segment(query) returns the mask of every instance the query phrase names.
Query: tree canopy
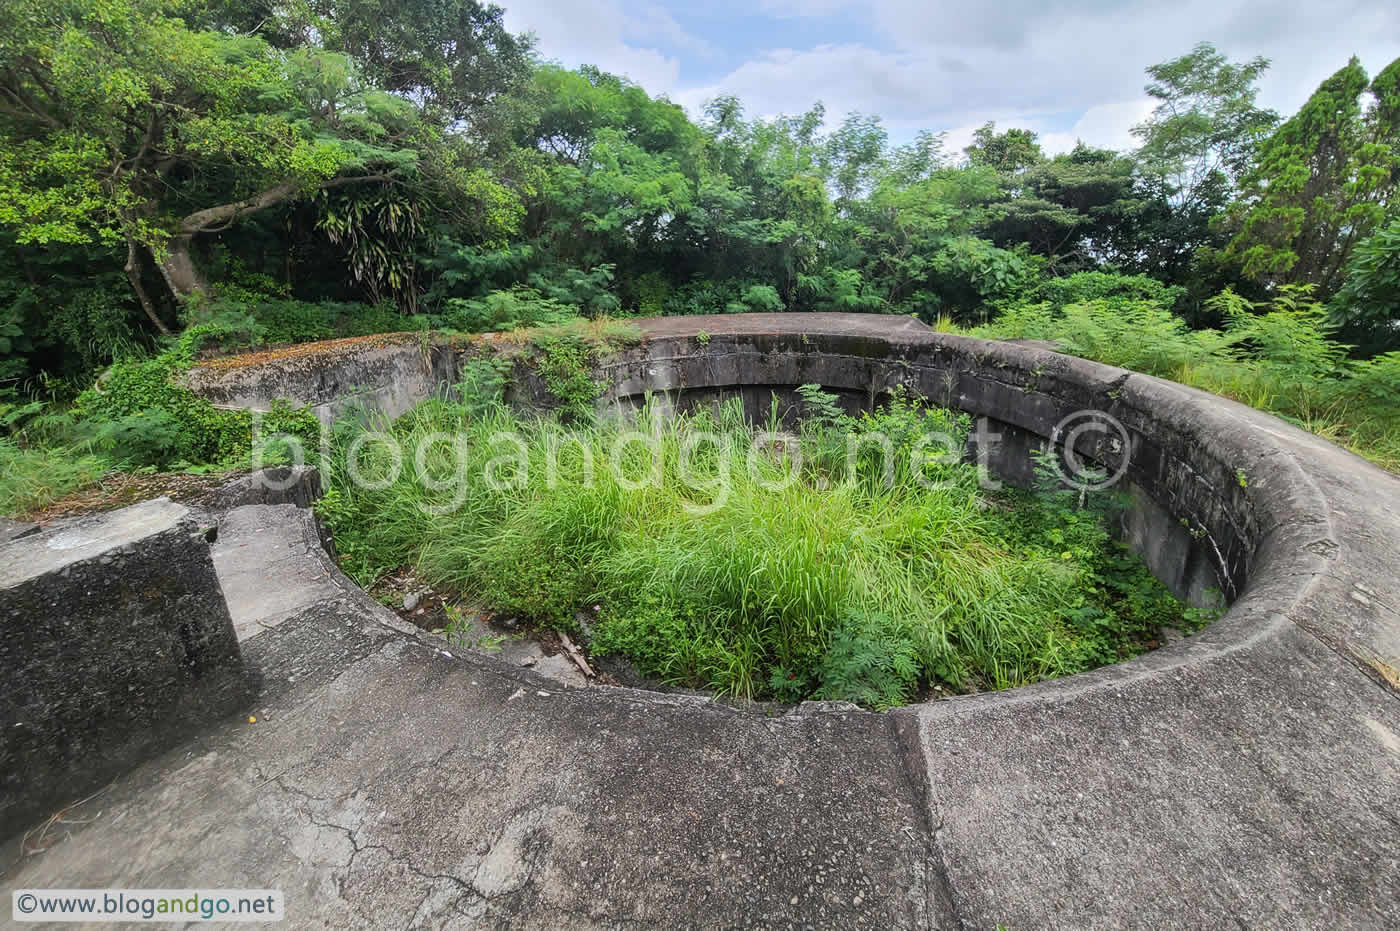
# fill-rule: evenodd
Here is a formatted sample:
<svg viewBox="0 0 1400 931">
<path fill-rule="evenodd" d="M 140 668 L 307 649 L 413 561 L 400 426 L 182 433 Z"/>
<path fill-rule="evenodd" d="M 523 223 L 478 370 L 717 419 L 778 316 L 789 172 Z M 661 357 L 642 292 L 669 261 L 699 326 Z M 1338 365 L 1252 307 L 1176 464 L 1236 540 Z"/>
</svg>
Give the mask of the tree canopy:
<svg viewBox="0 0 1400 931">
<path fill-rule="evenodd" d="M 1212 297 L 1226 287 L 1260 301 L 1282 285 L 1310 285 L 1366 350 L 1392 338 L 1397 310 L 1388 295 L 1400 173 L 1400 61 L 1370 77 L 1355 59 L 1329 78 L 1297 113 L 1284 120 L 1255 104 L 1265 59 L 1233 62 L 1207 43 L 1146 70 L 1154 111 L 1135 131 L 1140 147 L 1122 153 L 1083 145 L 1049 154 L 1031 129 L 984 124 L 962 152 L 949 152 L 937 127 L 897 140 L 875 114 L 829 115 L 819 102 L 804 114 L 752 119 L 739 99 L 721 96 L 696 115 L 618 75 L 539 61 L 528 37 L 509 34 L 499 8 L 470 0 L 300 0 L 10 0 L 0 12 L 0 379 L 54 371 L 76 376 L 191 323 L 226 315 L 268 322 L 326 304 L 425 316 L 438 325 L 507 324 L 529 306 L 598 315 L 840 309 L 976 321 L 1052 292 L 1057 281 L 1084 273 L 1154 279 L 1190 323 L 1220 322 Z"/>
</svg>

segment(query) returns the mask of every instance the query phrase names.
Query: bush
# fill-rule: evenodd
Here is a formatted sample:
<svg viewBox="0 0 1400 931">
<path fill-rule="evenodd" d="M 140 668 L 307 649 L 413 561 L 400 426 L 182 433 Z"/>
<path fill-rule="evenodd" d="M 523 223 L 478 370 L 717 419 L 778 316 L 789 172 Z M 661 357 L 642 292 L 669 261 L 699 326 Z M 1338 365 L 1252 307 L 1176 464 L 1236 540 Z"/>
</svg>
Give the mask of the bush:
<svg viewBox="0 0 1400 931">
<path fill-rule="evenodd" d="M 113 462 L 127 468 L 153 467 L 161 471 L 180 456 L 182 435 L 180 425 L 169 412 L 157 408 L 145 410 L 101 423 L 96 433 L 96 446 L 107 454 Z"/>
<path fill-rule="evenodd" d="M 1356 343 L 1367 355 L 1383 352 L 1400 347 L 1400 218 L 1395 218 L 1356 247 L 1346 269 L 1345 282 L 1330 303 L 1331 320 L 1347 340 Z"/>
<path fill-rule="evenodd" d="M 1226 322 L 1223 329 L 1191 330 L 1160 302 L 1123 298 L 1099 298 L 1058 308 L 1049 302 L 1016 305 L 1004 311 L 992 324 L 969 331 L 974 335 L 1000 339 L 1030 338 L 1056 341 L 1063 351 L 1201 388 L 1271 412 L 1347 446 L 1392 471 L 1400 471 L 1400 409 L 1393 401 L 1400 396 L 1400 364 L 1393 353 L 1362 361 L 1348 359 L 1347 346 L 1335 338 L 1335 321 L 1305 288 L 1284 287 L 1269 302 L 1251 302 L 1228 290 L 1205 303 Z"/>
<path fill-rule="evenodd" d="M 390 306 L 325 301 L 314 303 L 235 290 L 192 302 L 184 314 L 188 326 L 180 341 L 188 347 L 190 332 L 202 333 L 203 337 L 194 350 L 216 348 L 226 351 L 238 351 L 264 344 L 293 344 L 331 339 L 424 329 L 431 321 L 425 316 L 404 316 Z"/>
<path fill-rule="evenodd" d="M 47 448 L 25 448 L 11 437 L 0 437 L 0 515 L 22 517 L 46 506 L 75 490 L 100 478 L 109 468 L 109 464 L 82 446 L 70 446 Z"/>
<path fill-rule="evenodd" d="M 578 316 L 577 309 L 544 297 L 538 291 L 528 288 L 517 288 L 507 291 L 497 291 L 479 299 L 451 299 L 446 302 L 446 309 L 441 318 L 443 325 L 451 329 L 472 333 L 497 332 L 526 327 L 555 326 Z"/>
<path fill-rule="evenodd" d="M 248 461 L 252 448 L 254 415 L 247 411 L 222 411 L 178 382 L 178 375 L 189 366 L 192 358 L 212 332 L 224 332 L 218 324 L 207 324 L 188 329 L 170 349 L 153 359 L 115 364 L 99 382 L 78 396 L 74 406 L 75 416 L 92 422 L 111 449 L 154 458 L 144 464 L 168 464 L 174 461 L 196 464 Z M 320 425 L 309 409 L 297 410 L 279 404 L 262 418 L 264 433 L 282 432 L 302 437 L 309 450 L 316 450 Z"/>
<path fill-rule="evenodd" d="M 1164 284 L 1156 279 L 1143 275 L 1125 275 L 1108 272 L 1080 272 L 1061 278 L 1045 278 L 1028 296 L 1030 302 L 1045 301 L 1055 308 L 1093 301 L 1149 302 L 1163 308 L 1171 309 L 1185 292 L 1183 288 Z"/>
</svg>

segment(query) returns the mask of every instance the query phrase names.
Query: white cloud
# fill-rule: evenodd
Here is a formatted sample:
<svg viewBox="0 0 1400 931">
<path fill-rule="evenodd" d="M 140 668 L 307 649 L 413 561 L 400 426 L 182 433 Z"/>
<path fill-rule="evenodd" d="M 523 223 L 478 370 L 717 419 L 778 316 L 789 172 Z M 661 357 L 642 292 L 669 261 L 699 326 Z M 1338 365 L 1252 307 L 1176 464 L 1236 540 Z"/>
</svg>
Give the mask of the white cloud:
<svg viewBox="0 0 1400 931">
<path fill-rule="evenodd" d="M 567 0 L 510 0 L 504 17 L 507 28 L 515 32 L 531 31 L 537 35 L 539 53 L 573 67 L 590 63 L 612 73 L 626 76 L 656 94 L 677 86 L 680 78 L 680 60 L 654 48 L 628 42 L 627 38 L 635 38 L 648 21 L 643 13 L 630 12 L 617 0 L 600 0 L 584 3 Z M 674 46 L 677 32 L 684 32 L 666 12 L 652 7 L 661 15 L 650 18 L 652 35 L 669 34 L 668 41 Z"/>
<path fill-rule="evenodd" d="M 1071 150 L 1081 140 L 1095 146 L 1120 150 L 1135 148 L 1139 144 L 1131 132 L 1132 127 L 1142 122 L 1154 109 L 1155 101 L 1145 97 L 1138 100 L 1091 106 L 1069 130 L 1061 132 L 1042 132 L 1040 139 L 1043 150 L 1050 155 Z"/>
<path fill-rule="evenodd" d="M 716 49 L 710 42 L 689 32 L 665 9 L 655 4 L 646 4 L 625 17 L 624 38 L 642 42 L 659 40 L 662 44 L 689 52 L 702 58 L 712 58 L 716 53 Z"/>
<path fill-rule="evenodd" d="M 830 117 L 838 120 L 849 111 L 880 112 L 870 105 L 877 102 L 885 103 L 883 114 L 887 119 L 899 119 L 907 110 L 905 103 L 922 95 L 922 78 L 913 62 L 857 45 L 824 45 L 809 50 L 773 49 L 739 67 L 717 83 L 683 90 L 673 98 L 695 113 L 705 101 L 720 93 L 735 94 L 744 101 L 749 116 L 771 117 L 783 113 L 794 114 L 806 111 L 818 100 L 823 102 Z"/>
<path fill-rule="evenodd" d="M 1135 144 L 1128 130 L 1149 111 L 1142 93 L 1145 66 L 1180 55 L 1205 38 L 1239 61 L 1261 53 L 1275 62 L 1261 84 L 1261 103 L 1290 114 L 1322 80 L 1355 52 L 1374 73 L 1400 53 L 1400 8 L 1357 0 L 1311 3 L 1306 0 L 1181 0 L 1168 6 L 1140 0 L 865 0 L 735 0 L 727 13 L 718 7 L 707 14 L 713 29 L 703 38 L 691 34 L 658 4 L 675 0 L 506 0 L 508 26 L 538 32 L 541 52 L 570 64 L 591 63 L 632 78 L 653 93 L 668 93 L 696 115 L 704 101 L 722 92 L 739 95 L 751 117 L 803 112 L 820 99 L 835 122 L 851 110 L 882 115 L 896 142 L 921 129 L 953 129 L 948 148 L 956 152 L 986 120 L 1038 130 L 1048 151 L 1066 150 L 1079 138 L 1093 145 L 1126 148 Z M 827 42 L 755 51 L 725 75 L 697 82 L 687 64 L 742 47 L 745 38 L 722 32 L 738 12 L 762 11 L 780 23 L 802 16 L 801 29 L 778 27 L 778 34 L 822 35 L 821 20 L 834 15 Z M 864 35 L 850 24 L 865 21 Z"/>
</svg>

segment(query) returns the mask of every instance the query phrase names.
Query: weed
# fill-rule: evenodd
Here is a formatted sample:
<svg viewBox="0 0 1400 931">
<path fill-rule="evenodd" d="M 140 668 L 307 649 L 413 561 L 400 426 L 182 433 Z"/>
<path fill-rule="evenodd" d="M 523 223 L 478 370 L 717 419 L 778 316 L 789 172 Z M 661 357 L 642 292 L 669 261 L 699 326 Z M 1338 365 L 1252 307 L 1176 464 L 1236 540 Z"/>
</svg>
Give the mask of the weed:
<svg viewBox="0 0 1400 931">
<path fill-rule="evenodd" d="M 794 701 L 814 697 L 885 707 L 909 700 L 923 684 L 958 690 L 1008 687 L 1114 662 L 1147 649 L 1162 623 L 1193 630 L 1196 625 L 1135 557 L 1109 538 L 1102 508 L 1083 505 L 1078 494 L 1015 492 L 989 501 L 960 455 L 913 457 L 919 436 L 944 432 L 959 453 L 970 425 L 966 419 L 898 393 L 884 409 L 852 417 L 829 395 L 813 385 L 802 390 L 801 460 L 772 454 L 747 461 L 753 434 L 737 403 L 666 421 L 645 409 L 634 428 L 659 438 L 655 460 L 643 447 L 625 447 L 616 472 L 607 466 L 624 424 L 590 421 L 574 426 L 513 416 L 500 405 L 435 399 L 386 427 L 410 448 L 434 433 L 462 434 L 461 460 L 443 445 L 429 447 L 426 476 L 392 469 L 391 457 L 374 444 L 361 444 L 358 470 L 368 478 L 393 478 L 375 489 L 346 480 L 347 448 L 371 424 L 338 424 L 327 474 L 331 489 L 317 508 L 334 530 L 346 569 L 365 584 L 390 567 L 410 564 L 424 580 L 461 592 L 487 610 L 570 631 L 584 606 L 602 605 L 591 630 L 593 654 L 619 654 L 656 679 L 734 694 Z M 491 439 L 506 430 L 524 439 L 516 469 L 529 482 L 486 482 L 487 465 L 502 452 Z M 848 453 L 846 434 L 877 430 L 890 439 L 896 464 L 887 470 L 874 446 Z M 629 481 L 654 469 L 661 479 L 638 488 Z M 445 491 L 439 481 L 454 474 L 462 483 Z M 692 443 L 702 433 L 720 442 Z"/>
</svg>

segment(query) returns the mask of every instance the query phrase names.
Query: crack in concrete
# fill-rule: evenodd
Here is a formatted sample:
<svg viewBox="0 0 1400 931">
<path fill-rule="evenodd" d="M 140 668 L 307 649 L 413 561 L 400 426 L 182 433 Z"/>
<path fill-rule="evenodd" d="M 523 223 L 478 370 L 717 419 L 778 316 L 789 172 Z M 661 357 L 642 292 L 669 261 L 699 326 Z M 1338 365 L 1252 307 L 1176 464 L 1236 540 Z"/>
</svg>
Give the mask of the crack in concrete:
<svg viewBox="0 0 1400 931">
<path fill-rule="evenodd" d="M 433 883 L 446 882 L 458 888 L 460 893 L 449 907 L 455 907 L 465 898 L 473 904 L 486 904 L 519 895 L 525 887 L 533 884 L 536 863 L 522 860 L 526 875 L 519 885 L 511 889 L 493 894 L 478 887 L 475 881 L 447 873 L 431 873 L 418 866 L 411 856 L 382 843 L 362 843 L 358 837 L 359 828 L 322 820 L 307 807 L 300 811 L 312 826 L 342 833 L 351 846 L 351 853 L 345 862 L 337 867 L 343 873 L 333 876 L 340 898 L 347 901 L 344 885 L 354 867 L 356 859 L 363 853 L 374 851 L 379 852 L 414 875 L 430 884 L 413 912 L 415 918 L 433 892 Z M 284 776 L 280 774 L 270 780 L 285 792 L 309 802 L 328 803 L 330 799 L 313 795 L 284 781 Z M 499 836 L 488 849 L 488 855 L 503 839 Z"/>
</svg>

